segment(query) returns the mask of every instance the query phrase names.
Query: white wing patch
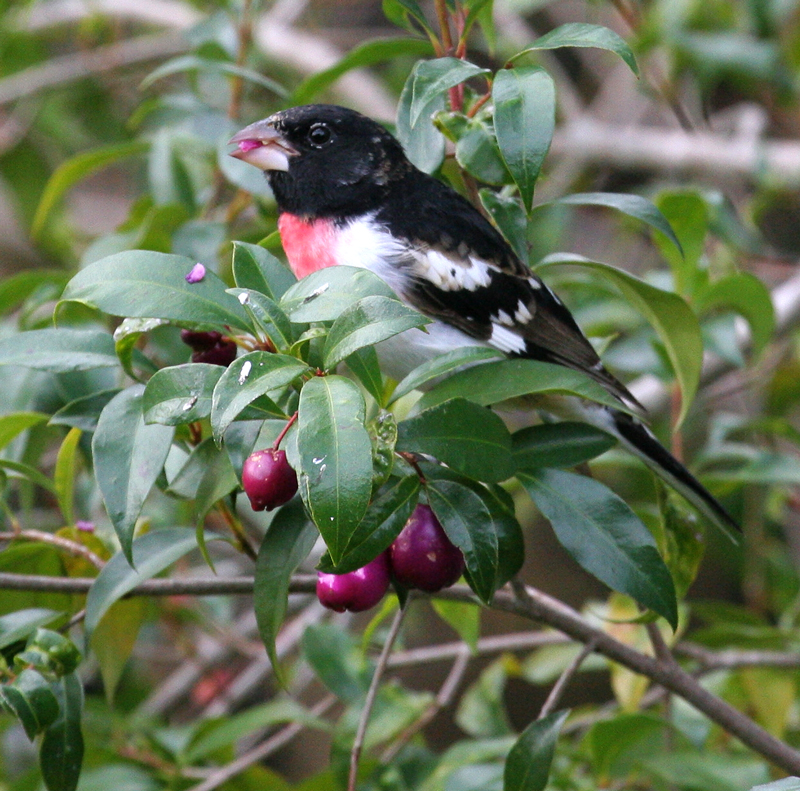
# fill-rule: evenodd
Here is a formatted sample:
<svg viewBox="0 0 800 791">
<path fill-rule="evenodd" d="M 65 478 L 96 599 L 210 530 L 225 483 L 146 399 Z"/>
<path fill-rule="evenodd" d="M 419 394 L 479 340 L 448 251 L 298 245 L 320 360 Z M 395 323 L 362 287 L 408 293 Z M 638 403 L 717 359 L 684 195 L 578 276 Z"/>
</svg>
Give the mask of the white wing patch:
<svg viewBox="0 0 800 791">
<path fill-rule="evenodd" d="M 526 347 L 526 342 L 521 336 L 506 328 L 496 323 L 492 325 L 492 333 L 488 343 L 491 346 L 507 353 L 521 353 L 525 351 Z"/>
<path fill-rule="evenodd" d="M 491 281 L 491 268 L 486 262 L 471 256 L 464 258 L 453 257 L 435 250 L 426 249 L 414 250 L 415 265 L 414 269 L 416 274 L 423 277 L 431 282 L 438 288 L 444 291 L 452 291 L 463 290 L 474 291 L 480 287 L 487 287 Z"/>
</svg>

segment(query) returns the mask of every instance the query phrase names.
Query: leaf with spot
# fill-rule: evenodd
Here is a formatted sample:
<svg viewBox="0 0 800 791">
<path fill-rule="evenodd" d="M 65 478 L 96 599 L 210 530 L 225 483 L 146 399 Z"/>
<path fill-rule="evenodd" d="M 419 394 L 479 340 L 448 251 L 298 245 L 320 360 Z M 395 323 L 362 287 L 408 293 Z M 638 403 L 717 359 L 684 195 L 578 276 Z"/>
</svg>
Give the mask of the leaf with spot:
<svg viewBox="0 0 800 791">
<path fill-rule="evenodd" d="M 156 318 L 223 329 L 227 326 L 247 330 L 249 326 L 248 318 L 234 297 L 226 293 L 227 285 L 214 273 L 208 270 L 199 282 L 187 283 L 185 277 L 192 269 L 196 262 L 187 257 L 142 250 L 121 252 L 96 261 L 78 272 L 68 284 L 62 296 L 62 303 L 72 301 L 93 306 L 111 315 L 127 317 Z"/>
<path fill-rule="evenodd" d="M 298 473 L 301 495 L 324 539 L 334 564 L 340 561 L 352 535 L 366 512 L 372 492 L 372 448 L 369 435 L 364 425 L 365 415 L 364 399 L 356 384 L 340 376 L 314 377 L 302 388 L 298 410 L 297 444 L 300 463 Z"/>
<path fill-rule="evenodd" d="M 202 363 L 189 363 L 161 369 L 150 378 L 145 388 L 143 396 L 143 409 L 145 422 L 166 425 L 177 425 L 203 419 L 211 415 L 211 401 L 214 388 L 225 369 L 221 366 Z"/>
<path fill-rule="evenodd" d="M 234 361 L 223 373 L 213 390 L 210 419 L 213 434 L 217 444 L 221 442 L 223 434 L 227 428 L 245 408 L 261 397 L 273 394 L 285 388 L 302 375 L 310 371 L 309 367 L 300 360 L 291 356 L 260 351 L 255 351 L 241 357 Z M 273 415 L 279 417 L 285 416 L 276 406 Z"/>
</svg>

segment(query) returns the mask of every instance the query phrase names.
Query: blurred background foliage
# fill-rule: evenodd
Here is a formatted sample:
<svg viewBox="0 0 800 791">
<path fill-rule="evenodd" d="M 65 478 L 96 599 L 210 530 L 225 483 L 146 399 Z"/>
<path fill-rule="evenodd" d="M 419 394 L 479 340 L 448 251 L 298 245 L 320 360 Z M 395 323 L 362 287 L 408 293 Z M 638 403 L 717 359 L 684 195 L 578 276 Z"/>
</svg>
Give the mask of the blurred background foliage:
<svg viewBox="0 0 800 791">
<path fill-rule="evenodd" d="M 707 353 L 704 386 L 677 434 L 670 435 L 682 405 L 668 355 L 650 326 L 616 289 L 584 268 L 558 267 L 544 271 L 614 370 L 626 378 L 650 410 L 657 433 L 695 469 L 745 527 L 744 542 L 734 549 L 710 532 L 702 542 L 676 498 L 674 523 L 688 529 L 674 570 L 680 591 L 690 586 L 678 654 L 702 675 L 703 684 L 794 746 L 800 746 L 800 707 L 797 696 L 800 599 L 800 432 L 800 279 L 795 272 L 800 246 L 800 4 L 795 0 L 497 0 L 478 4 L 467 58 L 493 71 L 548 31 L 570 21 L 603 24 L 618 32 L 637 54 L 639 78 L 616 56 L 596 49 L 542 50 L 524 57 L 551 73 L 557 89 L 556 130 L 527 225 L 517 225 L 514 240 L 534 264 L 558 250 L 608 262 L 685 298 L 701 319 Z M 433 54 L 431 43 L 400 0 L 279 0 L 275 3 L 126 0 L 6 2 L 0 8 L 0 355 L 13 350 L 19 331 L 52 327 L 54 306 L 64 285 L 78 269 L 116 251 L 142 249 L 183 254 L 228 278 L 232 238 L 257 243 L 281 256 L 274 203 L 261 173 L 228 157 L 226 141 L 240 127 L 293 103 L 315 100 L 345 104 L 390 124 L 435 169 L 446 148 L 440 131 L 404 128 L 402 90 L 415 61 Z M 279 651 L 289 664 L 293 701 L 278 691 L 257 635 L 249 596 L 176 597 L 118 602 L 79 671 L 86 689 L 82 788 L 303 788 L 338 787 L 370 665 L 363 651 L 383 638 L 386 623 L 365 618 L 331 617 L 307 596 L 293 596 Z M 366 763 L 372 789 L 501 789 L 502 762 L 516 734 L 534 718 L 550 686 L 580 649 L 553 631 L 519 638 L 520 621 L 498 612 L 438 603 L 413 609 L 400 641 L 406 663 L 379 699 L 373 741 L 391 758 L 382 769 L 375 750 Z M 91 559 L 71 556 L 51 542 L 8 541 L 16 527 L 64 536 L 106 561 L 118 546 L 87 462 L 93 410 L 73 405 L 120 387 L 119 372 L 110 368 L 56 373 L 8 363 L 0 367 L 0 480 L 4 518 L 0 571 L 78 577 L 96 575 Z M 552 765 L 551 788 L 746 789 L 780 775 L 679 698 L 665 698 L 643 678 L 593 656 L 565 694 L 564 704 L 574 707 Z M 516 499 L 528 547 L 523 579 L 580 609 L 626 643 L 640 645 L 644 628 L 621 622 L 637 614 L 576 566 L 524 496 Z M 466 194 L 509 183 L 486 117 L 469 120 L 441 113 L 438 127 L 459 141 L 441 169 Z M 654 531 L 660 530 L 651 476 L 638 463 L 613 450 L 592 462 L 592 473 L 625 497 Z M 11 717 L 0 718 L 0 788 L 16 791 L 40 787 L 36 749 Z M 650 198 L 673 224 L 686 256 L 645 224 L 601 206 L 558 203 L 566 194 L 626 192 Z M 434 723 L 395 755 L 391 746 L 427 711 L 455 656 L 451 641 L 476 638 L 477 628 L 484 639 Z M 139 531 L 193 525 L 192 505 L 156 490 L 147 503 Z M 78 614 L 85 604 L 81 595 L 1 591 L 0 616 L 31 607 Z M 147 354 L 161 366 L 188 361 L 176 327 L 163 326 L 147 333 Z M 108 316 L 71 304 L 59 313 L 59 326 L 109 328 Z M 205 785 L 217 770 L 276 734 L 274 744 L 225 781 Z M 213 549 L 218 574 L 252 574 L 252 564 L 225 545 Z M 205 567 L 197 552 L 177 560 L 183 574 L 203 574 Z M 248 513 L 248 529 L 263 534 L 268 518 Z M 469 104 L 485 89 L 477 77 L 465 88 Z M 281 723 L 309 724 L 293 741 Z M 431 644 L 426 662 L 409 652 Z M 56 482 L 36 486 L 34 469 Z M 434 28 L 433 5 L 420 4 Z"/>
</svg>

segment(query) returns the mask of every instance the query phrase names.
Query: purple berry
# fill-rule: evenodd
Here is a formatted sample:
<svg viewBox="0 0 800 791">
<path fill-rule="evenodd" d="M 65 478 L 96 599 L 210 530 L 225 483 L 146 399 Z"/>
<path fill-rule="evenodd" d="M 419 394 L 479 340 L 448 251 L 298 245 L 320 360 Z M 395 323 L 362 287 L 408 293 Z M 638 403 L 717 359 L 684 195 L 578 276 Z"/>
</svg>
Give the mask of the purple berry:
<svg viewBox="0 0 800 791">
<path fill-rule="evenodd" d="M 254 510 L 271 510 L 289 501 L 297 491 L 298 483 L 296 474 L 286 459 L 286 454 L 284 450 L 267 449 L 252 453 L 244 462 L 242 473 L 242 481 L 244 490 L 247 495 Z"/>
<path fill-rule="evenodd" d="M 182 329 L 180 335 L 183 342 L 195 351 L 202 351 L 210 349 L 221 341 L 223 336 L 218 331 L 198 331 Z"/>
<path fill-rule="evenodd" d="M 435 592 L 454 584 L 464 571 L 464 560 L 462 552 L 452 544 L 431 508 L 426 505 L 418 505 L 401 532 L 390 547 L 392 571 L 397 582 L 408 588 L 415 588 L 428 592 Z"/>
<path fill-rule="evenodd" d="M 350 611 L 357 612 L 368 610 L 377 604 L 387 592 L 390 582 L 390 572 L 388 552 L 383 552 L 367 565 L 355 571 L 339 575 L 319 572 L 316 589 L 317 597 L 324 606 L 338 612 Z"/>
</svg>

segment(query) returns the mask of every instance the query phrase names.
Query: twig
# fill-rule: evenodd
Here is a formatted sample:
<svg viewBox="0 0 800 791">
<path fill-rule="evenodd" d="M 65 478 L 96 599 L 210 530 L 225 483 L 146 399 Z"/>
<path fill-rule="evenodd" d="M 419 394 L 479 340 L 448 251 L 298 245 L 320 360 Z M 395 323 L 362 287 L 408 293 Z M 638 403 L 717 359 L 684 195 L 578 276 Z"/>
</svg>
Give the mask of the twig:
<svg viewBox="0 0 800 791">
<path fill-rule="evenodd" d="M 461 649 L 457 655 L 449 673 L 436 697 L 420 716 L 390 745 L 381 757 L 381 763 L 385 765 L 390 763 L 405 745 L 419 732 L 432 721 L 437 714 L 451 703 L 467 669 L 470 657 L 470 652 L 467 644 L 461 643 Z"/>
<path fill-rule="evenodd" d="M 257 553 L 250 542 L 245 533 L 242 524 L 223 500 L 220 500 L 217 504 L 217 509 L 234 535 L 242 551 L 246 554 L 254 561 L 257 559 Z"/>
<path fill-rule="evenodd" d="M 585 660 L 595 649 L 595 640 L 590 640 L 562 673 L 556 681 L 541 708 L 538 719 L 543 719 L 555 710 L 564 692 L 574 676 L 578 671 L 581 665 Z"/>
<path fill-rule="evenodd" d="M 98 569 L 102 569 L 105 563 L 97 554 L 84 545 L 66 538 L 37 530 L 22 530 L 18 532 L 0 532 L 0 541 L 6 540 L 10 541 L 17 540 L 22 540 L 46 543 L 57 547 L 74 556 L 82 557 Z"/>
<path fill-rule="evenodd" d="M 355 791 L 356 787 L 359 760 L 363 746 L 369 719 L 377 694 L 381 679 L 386 668 L 389 656 L 396 638 L 399 632 L 407 607 L 400 607 L 396 613 L 377 663 L 365 701 L 351 751 L 348 784 L 348 791 Z"/>
<path fill-rule="evenodd" d="M 191 787 L 188 791 L 212 791 L 256 763 L 271 755 L 290 741 L 302 730 L 306 727 L 305 723 L 295 722 L 285 727 L 263 742 L 242 755 L 227 765 L 209 775 L 203 782 Z M 320 716 L 330 709 L 336 701 L 335 695 L 328 695 L 311 709 L 311 713 L 316 716 Z"/>
<path fill-rule="evenodd" d="M 494 599 L 494 606 L 499 609 L 518 613 L 538 621 L 543 621 L 584 643 L 595 640 L 598 652 L 640 674 L 647 676 L 681 697 L 748 746 L 789 773 L 800 774 L 800 753 L 770 734 L 745 715 L 709 692 L 676 663 L 667 664 L 636 650 L 594 627 L 572 608 L 540 591 L 517 584 L 513 597 L 500 590 Z"/>
<path fill-rule="evenodd" d="M 763 651 L 757 650 L 733 650 L 713 651 L 696 644 L 683 642 L 677 645 L 674 650 L 678 654 L 698 661 L 706 670 L 761 666 L 780 668 L 800 668 L 800 653 L 796 652 Z"/>
</svg>

